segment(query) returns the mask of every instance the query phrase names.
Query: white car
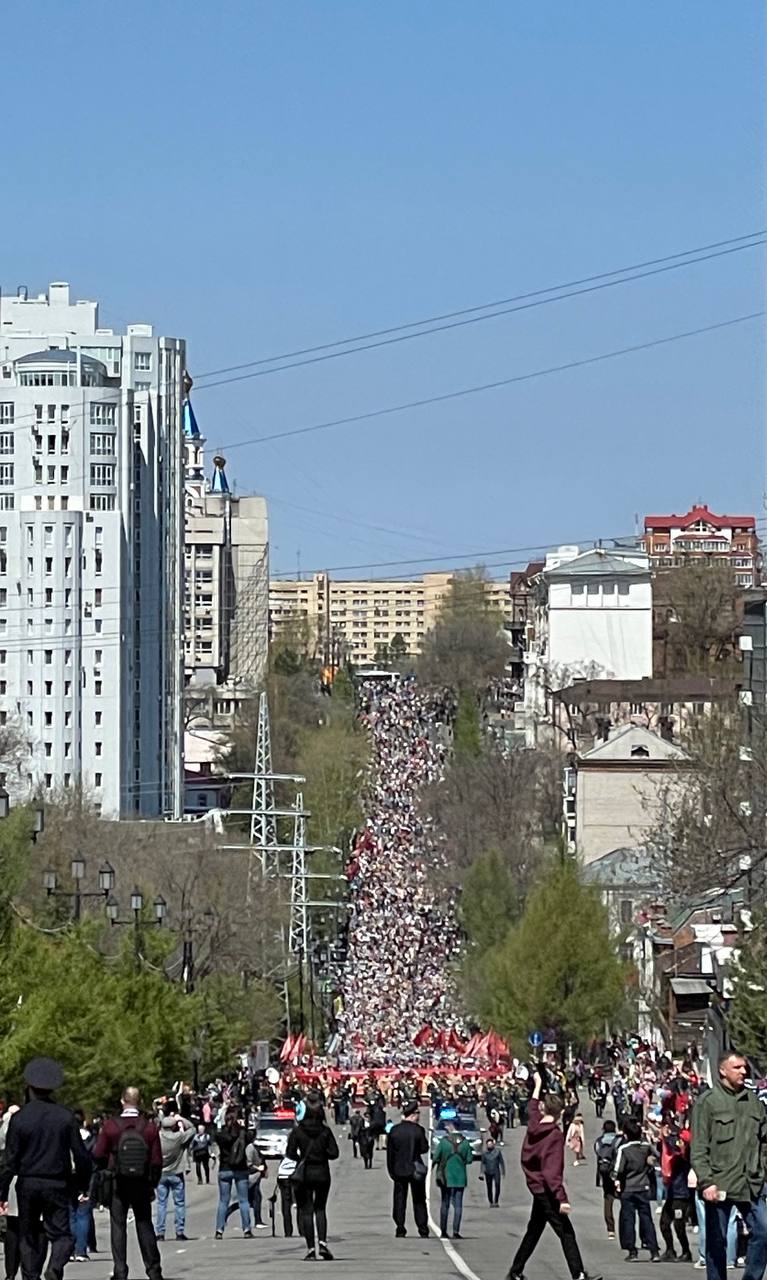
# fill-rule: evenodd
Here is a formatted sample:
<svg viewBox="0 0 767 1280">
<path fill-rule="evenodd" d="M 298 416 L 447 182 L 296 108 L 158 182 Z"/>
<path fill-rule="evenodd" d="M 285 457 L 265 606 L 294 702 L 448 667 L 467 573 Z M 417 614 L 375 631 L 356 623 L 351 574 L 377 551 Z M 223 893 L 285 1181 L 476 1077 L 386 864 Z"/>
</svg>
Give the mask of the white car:
<svg viewBox="0 0 767 1280">
<path fill-rule="evenodd" d="M 274 1111 L 262 1113 L 258 1121 L 255 1141 L 260 1151 L 265 1158 L 281 1159 L 285 1156 L 288 1138 L 296 1123 L 294 1111 L 287 1109 L 278 1109 Z"/>
</svg>

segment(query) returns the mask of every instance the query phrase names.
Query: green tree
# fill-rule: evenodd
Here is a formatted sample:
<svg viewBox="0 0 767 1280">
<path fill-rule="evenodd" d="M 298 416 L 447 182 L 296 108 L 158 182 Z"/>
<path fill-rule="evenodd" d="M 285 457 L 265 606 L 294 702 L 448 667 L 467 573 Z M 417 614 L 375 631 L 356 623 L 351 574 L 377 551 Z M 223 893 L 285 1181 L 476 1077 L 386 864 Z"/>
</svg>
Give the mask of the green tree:
<svg viewBox="0 0 767 1280">
<path fill-rule="evenodd" d="M 751 931 L 742 938 L 739 946 L 738 957 L 731 974 L 733 985 L 728 1021 L 730 1034 L 734 1045 L 757 1063 L 762 1070 L 767 1066 L 767 913 L 763 910 L 753 915 Z"/>
<path fill-rule="evenodd" d="M 502 675 L 509 656 L 508 644 L 504 634 L 502 616 L 489 606 L 487 588 L 488 579 L 483 569 L 463 571 L 455 576 L 432 629 L 426 634 L 418 664 L 418 674 L 425 683 L 448 686 L 459 691 L 474 691 L 483 689 L 491 678 Z"/>
<path fill-rule="evenodd" d="M 402 634 L 398 632 L 392 638 L 389 648 L 391 662 L 396 665 L 402 663 L 407 655 L 407 644 Z"/>
<path fill-rule="evenodd" d="M 460 919 L 474 953 L 481 954 L 503 942 L 510 927 L 519 917 L 521 907 L 518 888 L 508 862 L 498 850 L 494 848 L 478 857 L 470 866 L 464 878 L 460 901 Z"/>
<path fill-rule="evenodd" d="M 607 913 L 597 890 L 580 884 L 577 865 L 569 860 L 555 866 L 531 894 L 520 922 L 511 928 L 503 941 L 481 958 L 483 984 L 479 1016 L 516 1044 L 524 1043 L 531 1028 L 552 1028 L 562 1040 L 582 1044 L 605 1028 L 618 1013 L 623 1005 L 626 975 L 609 928 Z"/>
<path fill-rule="evenodd" d="M 352 832 L 362 819 L 360 803 L 360 778 L 369 758 L 368 738 L 359 727 L 350 709 L 333 704 L 326 724 L 303 734 L 298 757 L 298 770 L 307 780 L 304 790 L 305 807 L 310 810 L 309 831 L 310 843 L 345 847 Z"/>
<path fill-rule="evenodd" d="M 464 690 L 459 694 L 454 731 L 454 752 L 457 757 L 479 757 L 482 749 L 482 742 L 479 718 L 479 712 L 475 696 L 471 692 Z"/>
</svg>

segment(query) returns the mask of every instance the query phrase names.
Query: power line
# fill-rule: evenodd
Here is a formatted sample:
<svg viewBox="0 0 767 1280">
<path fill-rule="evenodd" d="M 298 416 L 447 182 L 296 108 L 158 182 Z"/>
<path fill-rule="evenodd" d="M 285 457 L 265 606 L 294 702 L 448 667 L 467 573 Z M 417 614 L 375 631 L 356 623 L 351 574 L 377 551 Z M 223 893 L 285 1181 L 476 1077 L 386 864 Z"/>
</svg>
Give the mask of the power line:
<svg viewBox="0 0 767 1280">
<path fill-rule="evenodd" d="M 228 451 L 247 446 L 322 431 L 341 426 L 372 420 L 404 411 L 441 403 L 500 388 L 600 363 L 612 359 L 667 345 L 678 341 L 741 324 L 765 316 L 765 311 L 761 310 L 724 321 L 681 332 L 656 339 L 502 379 L 359 414 L 230 443 L 220 447 Z"/>
<path fill-rule="evenodd" d="M 656 275 L 759 246 L 766 242 L 755 238 L 767 234 L 764 229 L 746 236 L 736 237 L 658 258 L 498 300 L 321 344 L 198 374 L 194 384 L 200 391 L 225 382 L 200 384 L 205 379 L 289 360 L 295 362 L 247 374 L 243 377 L 256 377 L 421 337 L 429 334 L 486 320 Z M 368 345 L 350 347 L 351 343 L 364 343 Z M 417 333 L 403 333 L 411 329 L 419 329 Z M 233 377 L 226 382 L 243 380 Z M 316 359 L 299 359 L 316 355 Z M 372 339 L 388 339 L 384 341 L 367 341 Z M 339 351 L 342 346 L 351 349 Z M 493 313 L 480 315 L 484 311 Z"/>
</svg>

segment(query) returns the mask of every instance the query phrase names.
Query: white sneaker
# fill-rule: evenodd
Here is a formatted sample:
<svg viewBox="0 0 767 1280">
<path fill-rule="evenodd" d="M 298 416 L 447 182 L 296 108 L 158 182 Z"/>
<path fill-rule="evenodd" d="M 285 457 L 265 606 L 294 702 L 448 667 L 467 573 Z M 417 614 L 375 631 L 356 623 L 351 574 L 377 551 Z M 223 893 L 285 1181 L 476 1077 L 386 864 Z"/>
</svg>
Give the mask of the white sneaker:
<svg viewBox="0 0 767 1280">
<path fill-rule="evenodd" d="M 707 1266 L 705 1260 L 699 1258 L 694 1264 L 695 1269 L 703 1269 Z"/>
</svg>

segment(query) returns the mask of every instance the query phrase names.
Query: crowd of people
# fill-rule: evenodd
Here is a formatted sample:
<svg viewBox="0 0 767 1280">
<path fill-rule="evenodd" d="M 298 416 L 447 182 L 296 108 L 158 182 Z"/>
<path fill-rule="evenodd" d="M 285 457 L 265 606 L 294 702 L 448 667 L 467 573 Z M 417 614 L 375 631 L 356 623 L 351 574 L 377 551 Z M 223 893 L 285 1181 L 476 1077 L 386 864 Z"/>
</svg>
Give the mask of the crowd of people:
<svg viewBox="0 0 767 1280">
<path fill-rule="evenodd" d="M 346 872 L 350 884 L 352 905 L 344 981 L 343 1011 L 337 1019 L 344 1045 L 341 1060 L 346 1065 L 412 1061 L 417 1052 L 412 1041 L 425 1024 L 454 1027 L 457 1017 L 449 972 L 461 945 L 453 891 L 438 894 L 434 879 L 442 858 L 439 842 L 417 808 L 422 788 L 443 778 L 445 751 L 443 729 L 448 727 L 453 711 L 451 695 L 420 691 L 412 677 L 381 686 L 370 682 L 360 689 L 361 717 L 370 730 L 373 751 L 370 776 L 366 790 L 367 818 L 355 841 Z"/>
</svg>

